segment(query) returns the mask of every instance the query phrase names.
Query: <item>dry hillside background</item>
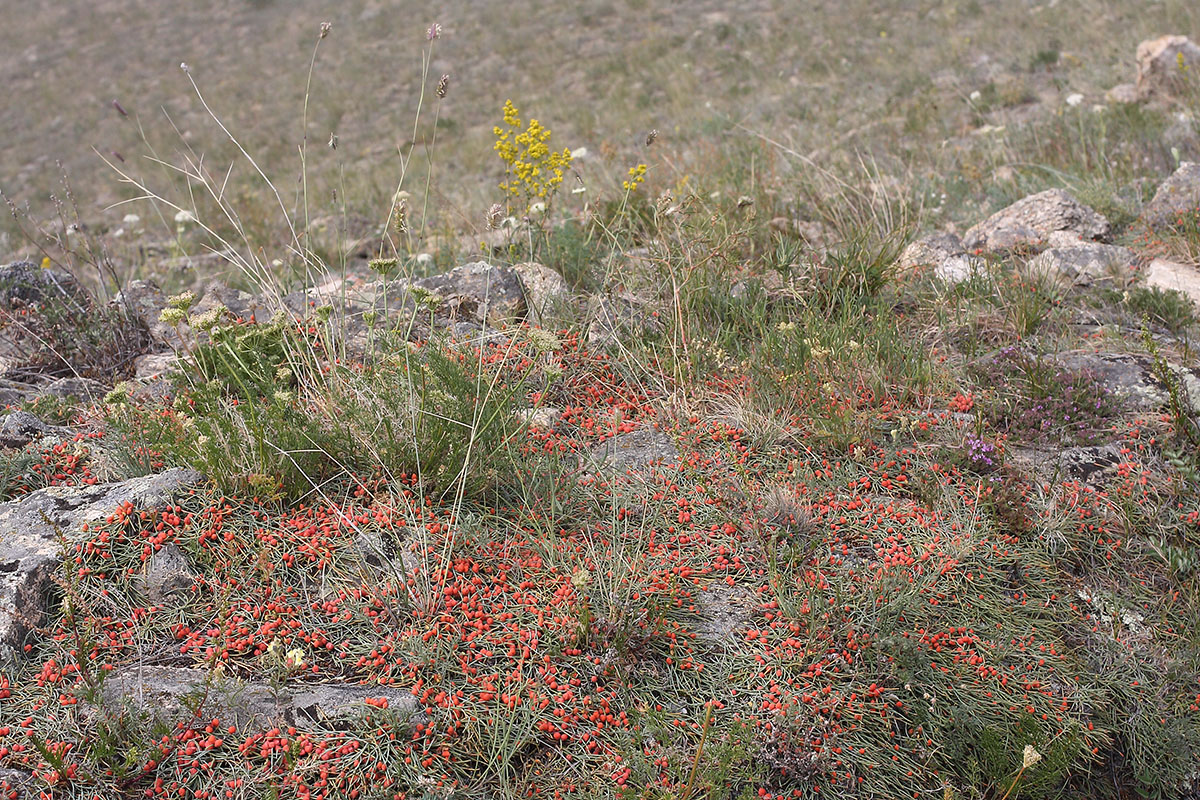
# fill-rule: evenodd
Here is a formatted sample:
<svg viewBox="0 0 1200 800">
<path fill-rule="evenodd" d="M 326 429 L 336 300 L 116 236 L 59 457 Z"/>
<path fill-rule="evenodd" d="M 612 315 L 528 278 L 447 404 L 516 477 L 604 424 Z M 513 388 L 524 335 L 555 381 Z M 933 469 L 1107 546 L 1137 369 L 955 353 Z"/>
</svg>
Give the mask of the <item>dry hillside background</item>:
<svg viewBox="0 0 1200 800">
<path fill-rule="evenodd" d="M 436 20 L 445 28 L 430 65 L 431 80 L 449 73 L 451 88 L 440 113 L 432 214 L 437 225 L 470 230 L 498 193 L 491 130 L 507 97 L 552 128 L 556 141 L 591 153 L 575 169 L 609 176 L 638 157 L 648 129 L 663 133 L 650 163 L 652 186 L 668 187 L 700 165 L 747 173 L 796 168 L 741 127 L 763 134 L 826 167 L 855 171 L 864 153 L 909 191 L 925 192 L 947 217 L 968 218 L 990 192 L 1020 193 L 991 179 L 1004 160 L 1003 132 L 984 148 L 970 132 L 1061 110 L 1064 96 L 1081 92 L 1089 105 L 1131 74 L 1136 43 L 1164 32 L 1196 30 L 1199 12 L 1188 2 L 1025 2 L 1020 0 L 921 2 L 652 2 L 645 0 L 480 3 L 348 2 L 59 2 L 39 4 L 36 10 L 5 0 L 0 38 L 0 81 L 5 94 L 0 123 L 0 191 L 44 219 L 66 170 L 87 224 L 116 225 L 128 209 L 104 210 L 127 195 L 100 157 L 119 155 L 136 175 L 154 173 L 144 156 L 152 152 L 175 164 L 185 142 L 222 173 L 232 160 L 230 145 L 202 108 L 179 65 L 186 62 L 212 108 L 286 192 L 298 180 L 305 78 L 320 22 L 334 25 L 318 56 L 309 105 L 310 182 L 326 211 L 379 216 L 400 179 L 399 157 L 412 142 L 426 25 Z M 252 205 L 262 203 L 259 181 L 242 162 L 231 175 L 230 194 Z M 429 142 L 433 116 L 425 113 L 415 138 Z M 421 193 L 425 175 L 419 174 L 406 188 Z M 1045 175 L 1018 170 L 1018 177 L 1037 182 Z M 337 152 L 325 148 L 331 132 L 339 137 Z M 111 105 L 115 99 L 131 116 L 125 119 Z"/>
</svg>

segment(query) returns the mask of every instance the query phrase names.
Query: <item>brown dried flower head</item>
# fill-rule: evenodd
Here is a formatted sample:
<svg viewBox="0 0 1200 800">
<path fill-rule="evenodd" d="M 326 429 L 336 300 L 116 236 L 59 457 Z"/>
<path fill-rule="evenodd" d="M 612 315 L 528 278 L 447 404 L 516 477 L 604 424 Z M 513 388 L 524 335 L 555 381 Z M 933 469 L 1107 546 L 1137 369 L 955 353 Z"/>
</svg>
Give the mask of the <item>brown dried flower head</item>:
<svg viewBox="0 0 1200 800">
<path fill-rule="evenodd" d="M 443 74 L 438 83 L 436 89 L 436 94 L 439 99 L 446 97 L 450 76 L 447 74 Z"/>
<path fill-rule="evenodd" d="M 500 225 L 503 217 L 504 209 L 499 203 L 492 205 L 488 210 L 486 216 L 486 226 L 488 230 L 496 230 Z"/>
</svg>

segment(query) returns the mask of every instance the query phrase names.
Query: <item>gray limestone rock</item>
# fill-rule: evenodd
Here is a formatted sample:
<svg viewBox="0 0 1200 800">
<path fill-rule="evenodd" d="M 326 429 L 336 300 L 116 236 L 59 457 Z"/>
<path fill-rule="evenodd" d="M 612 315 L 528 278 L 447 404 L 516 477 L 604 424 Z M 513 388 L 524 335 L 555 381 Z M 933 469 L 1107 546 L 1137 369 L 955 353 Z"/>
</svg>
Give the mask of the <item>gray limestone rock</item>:
<svg viewBox="0 0 1200 800">
<path fill-rule="evenodd" d="M 1061 189 L 1050 189 L 1024 198 L 994 214 L 986 220 L 969 229 L 963 237 L 964 248 L 968 251 L 995 252 L 1035 246 L 1043 242 L 1055 231 L 1071 231 L 1086 239 L 1106 238 L 1110 231 L 1110 224 L 1105 218 Z"/>
<path fill-rule="evenodd" d="M 193 470 L 173 469 L 162 473 L 115 483 L 78 487 L 47 487 L 0 506 L 0 663 L 12 660 L 19 653 L 25 634 L 42 621 L 48 601 L 54 592 L 53 575 L 62 563 L 62 540 L 72 541 L 83 524 L 101 522 L 127 502 L 144 509 L 163 505 L 202 481 L 202 476 Z"/>
</svg>

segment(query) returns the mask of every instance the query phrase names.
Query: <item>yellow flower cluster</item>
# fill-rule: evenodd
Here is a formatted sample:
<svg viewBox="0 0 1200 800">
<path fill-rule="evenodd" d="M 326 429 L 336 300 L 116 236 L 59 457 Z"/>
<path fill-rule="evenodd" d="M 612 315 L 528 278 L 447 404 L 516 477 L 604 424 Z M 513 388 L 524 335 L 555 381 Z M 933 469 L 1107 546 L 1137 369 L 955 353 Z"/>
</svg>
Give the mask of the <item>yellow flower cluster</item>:
<svg viewBox="0 0 1200 800">
<path fill-rule="evenodd" d="M 638 186 L 644 182 L 646 171 L 647 173 L 647 165 L 643 163 L 630 168 L 628 172 L 628 177 L 622 184 L 625 191 L 630 192 L 636 190 Z"/>
<path fill-rule="evenodd" d="M 572 162 L 571 150 L 565 148 L 560 152 L 553 151 L 548 143 L 552 133 L 533 118 L 524 126 L 514 103 L 508 99 L 503 108 L 504 127 L 494 126 L 494 133 L 497 138 L 494 148 L 506 165 L 506 178 L 499 187 L 514 196 L 524 194 L 528 205 L 538 200 L 549 200 L 562 182 L 565 168 Z"/>
</svg>

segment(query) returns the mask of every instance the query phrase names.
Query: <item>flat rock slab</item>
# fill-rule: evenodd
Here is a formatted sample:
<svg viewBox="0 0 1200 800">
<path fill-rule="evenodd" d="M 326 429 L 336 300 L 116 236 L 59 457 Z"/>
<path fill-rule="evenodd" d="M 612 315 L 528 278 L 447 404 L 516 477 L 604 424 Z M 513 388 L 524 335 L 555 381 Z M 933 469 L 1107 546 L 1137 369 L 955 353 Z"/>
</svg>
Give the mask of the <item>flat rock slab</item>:
<svg viewBox="0 0 1200 800">
<path fill-rule="evenodd" d="M 1120 443 L 1111 443 L 1102 445 L 1074 447 L 1057 450 L 1045 450 L 1033 448 L 1019 448 L 1010 452 L 1007 459 L 1010 464 L 1024 468 L 1043 479 L 1058 479 L 1067 478 L 1094 484 L 1103 482 L 1122 463 L 1133 458 L 1123 455 Z"/>
<path fill-rule="evenodd" d="M 748 627 L 759 604 L 753 594 L 747 589 L 739 585 L 729 586 L 719 580 L 702 589 L 697 598 L 697 609 L 700 615 L 696 631 L 699 640 L 713 647 L 723 647 L 734 643 L 739 637 L 744 638 L 744 632 Z"/>
<path fill-rule="evenodd" d="M 204 477 L 193 469 L 173 469 L 162 473 L 115 483 L 81 487 L 49 487 L 0 505 L 0 664 L 11 661 L 21 652 L 23 639 L 27 632 L 41 623 L 54 586 L 52 578 L 62 562 L 60 537 L 69 541 L 78 534 L 82 524 L 102 522 L 125 503 L 132 503 L 135 508 L 146 509 L 166 505 L 176 496 L 201 483 Z"/>
<path fill-rule="evenodd" d="M 678 463 L 678 451 L 672 439 L 664 433 L 652 427 L 647 426 L 630 432 L 619 434 L 590 450 L 590 460 L 594 466 L 605 472 L 619 473 L 643 470 L 650 465 Z"/>
<path fill-rule="evenodd" d="M 1064 368 L 1088 374 L 1119 401 L 1132 410 L 1141 411 L 1160 411 L 1170 403 L 1168 388 L 1156 375 L 1150 358 L 1142 355 L 1114 353 L 1064 353 L 1055 357 L 1055 361 Z M 1193 411 L 1200 414 L 1200 370 L 1172 364 L 1167 364 L 1187 392 Z"/>
<path fill-rule="evenodd" d="M 404 720 L 416 723 L 421 711 L 417 698 L 402 688 L 340 684 L 302 684 L 292 680 L 279 688 L 263 682 L 245 681 L 200 669 L 154 666 L 133 666 L 116 671 L 105 679 L 101 690 L 108 710 L 133 710 L 157 722 L 171 725 L 194 718 L 206 721 L 218 716 L 224 725 L 234 724 L 242 731 L 265 730 L 274 726 L 344 723 L 363 713 L 374 713 L 384 708 Z"/>
<path fill-rule="evenodd" d="M 1166 259 L 1156 258 L 1141 272 L 1146 286 L 1178 291 L 1187 297 L 1200 308 L 1200 269 L 1170 261 Z"/>
<path fill-rule="evenodd" d="M 1061 189 L 1050 189 L 1024 198 L 999 211 L 967 231 L 963 238 L 964 248 L 969 252 L 998 252 L 1039 245 L 1057 231 L 1069 231 L 1084 239 L 1095 239 L 1107 237 L 1111 229 L 1108 220 Z"/>
</svg>

